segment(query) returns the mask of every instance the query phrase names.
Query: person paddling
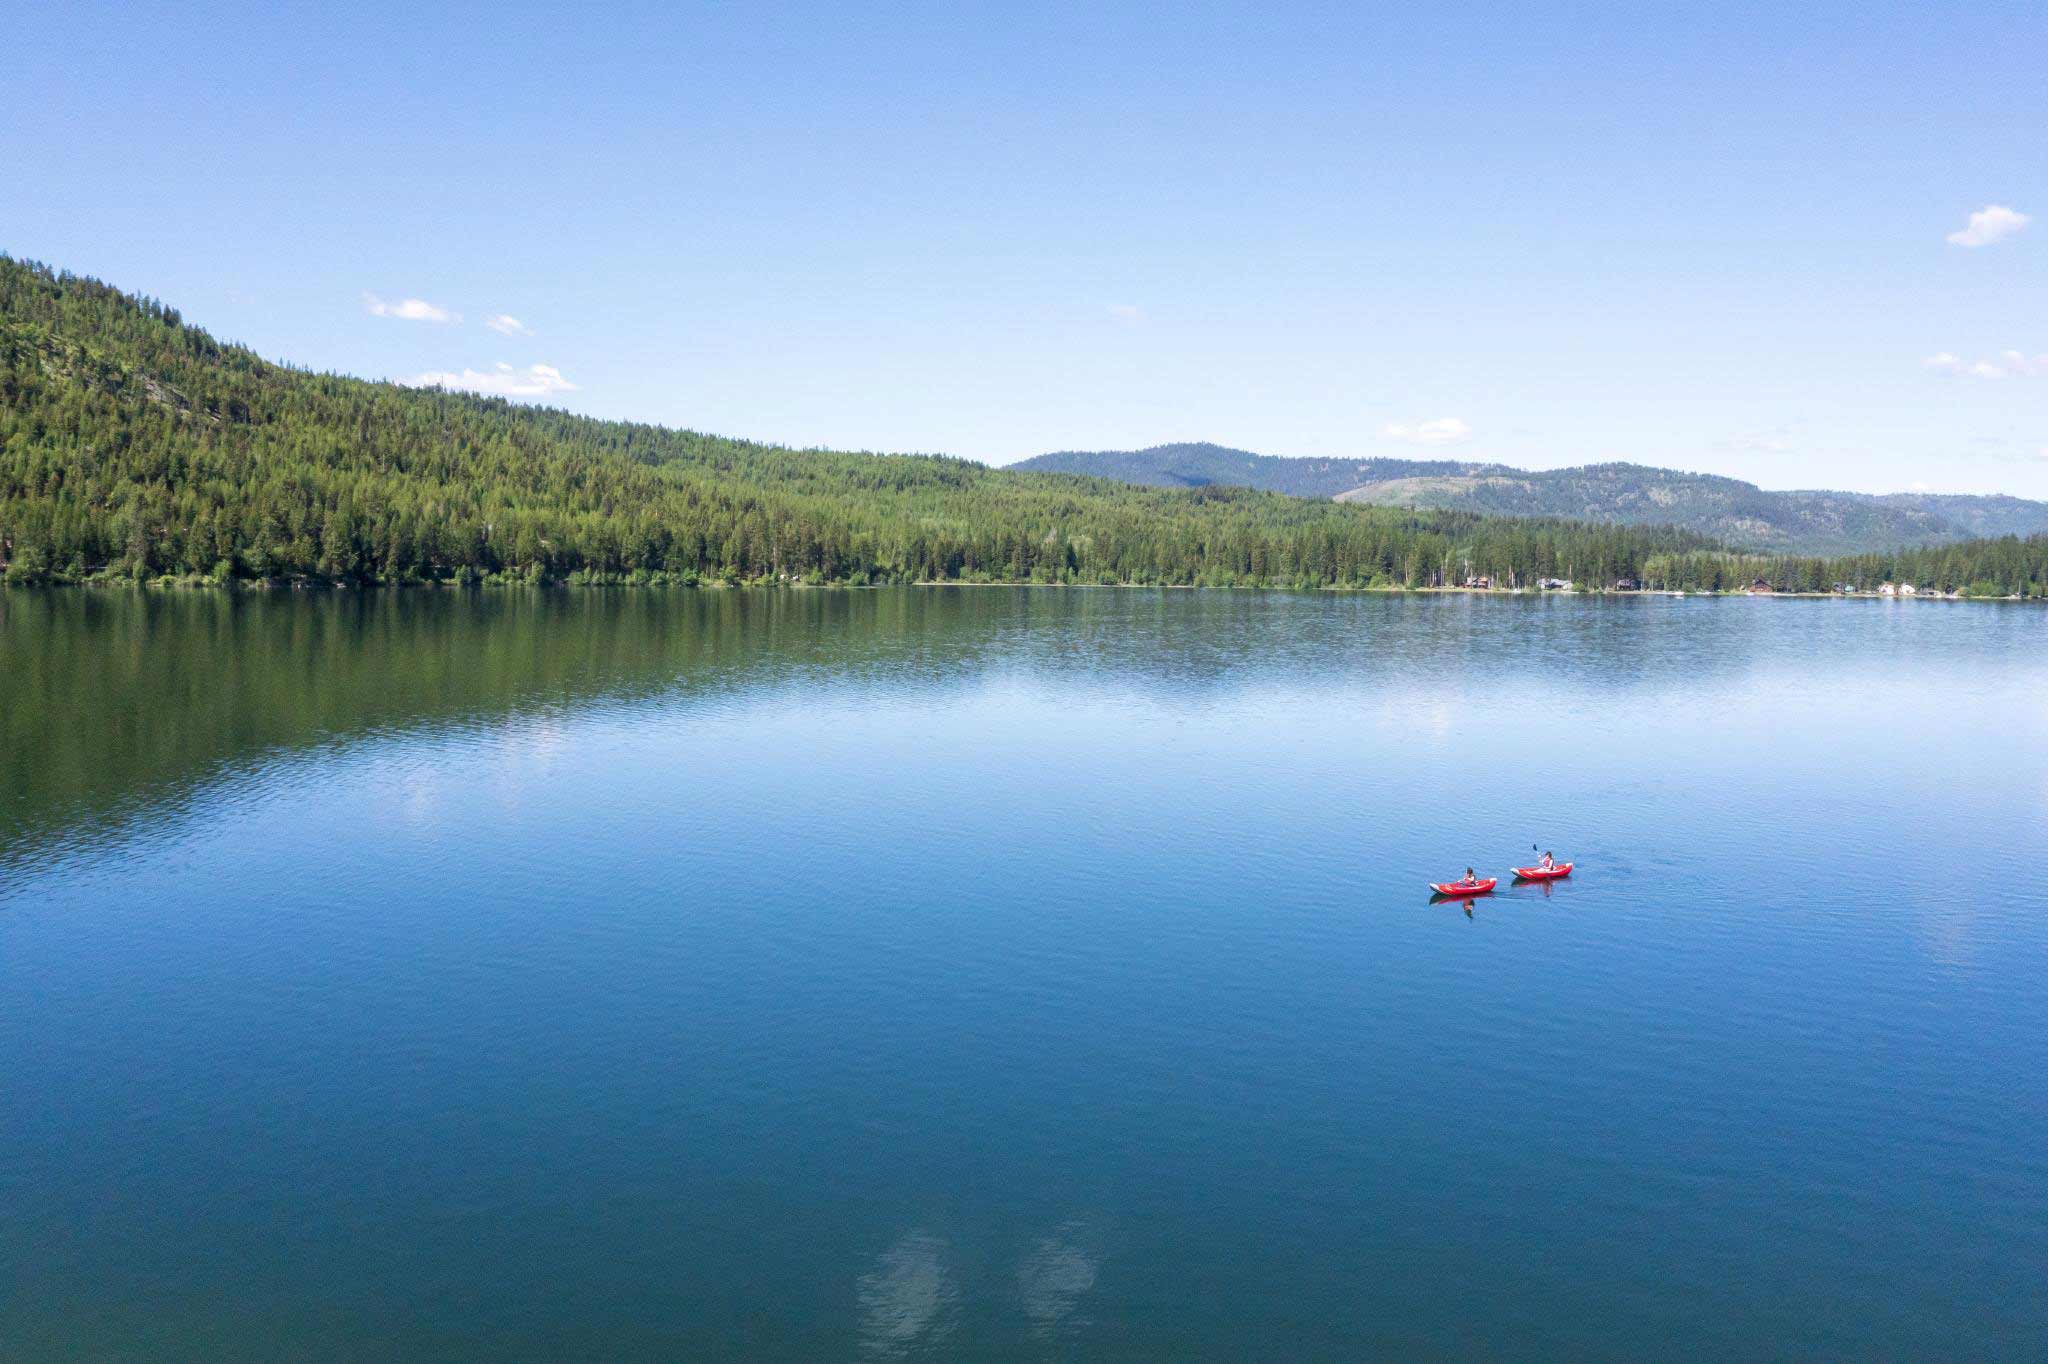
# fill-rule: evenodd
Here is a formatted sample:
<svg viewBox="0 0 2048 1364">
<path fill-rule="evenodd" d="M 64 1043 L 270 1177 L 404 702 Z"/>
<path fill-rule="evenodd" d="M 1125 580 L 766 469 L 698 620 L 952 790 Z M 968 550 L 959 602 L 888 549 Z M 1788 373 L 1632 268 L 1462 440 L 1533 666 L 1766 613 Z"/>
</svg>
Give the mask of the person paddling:
<svg viewBox="0 0 2048 1364">
<path fill-rule="evenodd" d="M 1544 851 L 1538 861 L 1529 866 L 1513 868 L 1517 879 L 1547 882 L 1571 876 L 1573 868 L 1573 862 L 1558 862 L 1552 851 Z"/>
<path fill-rule="evenodd" d="M 1431 883 L 1430 887 L 1433 892 L 1448 896 L 1484 895 L 1489 893 L 1497 882 L 1492 878 L 1483 879 L 1477 876 L 1475 868 L 1467 866 L 1461 880 L 1442 883 Z"/>
</svg>

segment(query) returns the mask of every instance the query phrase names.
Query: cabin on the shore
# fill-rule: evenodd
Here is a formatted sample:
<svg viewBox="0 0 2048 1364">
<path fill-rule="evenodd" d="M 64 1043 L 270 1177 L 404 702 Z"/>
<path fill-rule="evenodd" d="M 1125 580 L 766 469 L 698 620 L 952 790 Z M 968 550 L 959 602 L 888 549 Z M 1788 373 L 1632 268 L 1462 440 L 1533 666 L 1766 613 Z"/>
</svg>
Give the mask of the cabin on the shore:
<svg viewBox="0 0 2048 1364">
<path fill-rule="evenodd" d="M 1748 589 L 1751 594 L 1756 595 L 1772 594 L 1775 590 L 1772 584 L 1766 579 L 1760 577 L 1753 580 Z"/>
<path fill-rule="evenodd" d="M 1913 583 L 1901 583 L 1898 588 L 1898 595 L 1904 597 L 1910 597 L 1920 595 L 1919 590 Z"/>
<path fill-rule="evenodd" d="M 1618 591 L 1639 591 L 1639 585 L 1637 581 L 1631 578 L 1621 578 L 1614 581 L 1613 590 Z"/>
<path fill-rule="evenodd" d="M 1859 589 L 1851 584 L 1838 582 L 1832 585 L 1832 591 L 1839 595 L 1854 595 Z"/>
<path fill-rule="evenodd" d="M 1464 579 L 1463 586 L 1468 589 L 1479 590 L 1490 590 L 1492 586 L 1491 578 L 1486 576 L 1475 576 Z"/>
<path fill-rule="evenodd" d="M 1897 585 L 1891 582 L 1884 582 L 1877 588 L 1877 594 L 1884 597 L 1894 597 L 1898 595 Z"/>
<path fill-rule="evenodd" d="M 1556 578 L 1543 578 L 1538 581 L 1538 590 L 1549 591 L 1572 591 L 1573 584 L 1571 580 Z"/>
</svg>

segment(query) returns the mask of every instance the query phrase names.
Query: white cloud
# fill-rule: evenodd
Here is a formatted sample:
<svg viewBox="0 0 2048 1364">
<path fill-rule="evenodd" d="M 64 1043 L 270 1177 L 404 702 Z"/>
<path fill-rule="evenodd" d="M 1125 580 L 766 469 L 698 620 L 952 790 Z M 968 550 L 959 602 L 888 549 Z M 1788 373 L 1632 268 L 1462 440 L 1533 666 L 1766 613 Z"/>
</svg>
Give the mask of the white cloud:
<svg viewBox="0 0 2048 1364">
<path fill-rule="evenodd" d="M 1925 367 L 1955 376 L 1992 380 L 1999 380 L 2011 377 L 2048 377 L 2048 354 L 2031 357 L 2018 350 L 2002 351 L 1995 359 L 1969 361 L 1947 351 L 1925 357 L 1922 363 Z"/>
<path fill-rule="evenodd" d="M 529 337 L 535 334 L 532 329 L 513 316 L 501 313 L 488 316 L 484 319 L 484 326 L 502 335 L 516 337 Z"/>
<path fill-rule="evenodd" d="M 465 368 L 461 371 L 429 371 L 398 382 L 408 387 L 440 387 L 508 397 L 530 398 L 545 397 L 576 390 L 577 386 L 566 380 L 557 368 L 538 363 L 520 369 L 501 362 L 488 372 Z"/>
<path fill-rule="evenodd" d="M 1788 453 L 1792 448 L 1791 443 L 1781 435 L 1769 433 L 1744 433 L 1734 437 L 1728 444 L 1738 450 L 1765 453 Z"/>
<path fill-rule="evenodd" d="M 1114 304 L 1108 306 L 1107 311 L 1110 317 L 1119 322 L 1126 324 L 1134 324 L 1143 319 L 1144 313 L 1141 307 L 1131 304 Z"/>
<path fill-rule="evenodd" d="M 2007 207 L 1995 204 L 1970 214 L 1966 227 L 1947 235 L 1946 240 L 1951 244 L 1968 248 L 1976 248 L 1991 244 L 2010 236 L 2022 229 L 2031 221 L 2030 216 Z"/>
<path fill-rule="evenodd" d="M 375 316 L 438 323 L 447 323 L 459 320 L 459 315 L 421 299 L 408 298 L 394 302 L 383 300 L 375 294 L 366 292 L 363 297 L 366 311 Z"/>
<path fill-rule="evenodd" d="M 1411 424 L 1389 423 L 1380 430 L 1381 438 L 1421 445 L 1445 445 L 1459 442 L 1471 435 L 1471 428 L 1464 420 L 1454 417 L 1444 417 Z"/>
</svg>

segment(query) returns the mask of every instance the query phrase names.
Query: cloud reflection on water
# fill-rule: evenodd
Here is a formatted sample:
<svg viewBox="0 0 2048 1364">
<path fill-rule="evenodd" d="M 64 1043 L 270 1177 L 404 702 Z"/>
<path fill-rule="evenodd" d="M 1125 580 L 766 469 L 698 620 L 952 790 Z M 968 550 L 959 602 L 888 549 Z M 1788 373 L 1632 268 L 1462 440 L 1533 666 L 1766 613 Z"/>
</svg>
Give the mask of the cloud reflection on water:
<svg viewBox="0 0 2048 1364">
<path fill-rule="evenodd" d="M 1094 1288 L 1099 1268 L 1099 1253 L 1085 1244 L 1087 1234 L 1084 1224 L 1069 1221 L 1031 1248 L 1017 1272 L 1018 1296 L 1035 1334 L 1041 1338 L 1056 1335 L 1062 1327 L 1079 1328 L 1089 1324 L 1089 1317 L 1077 1311 L 1086 1295 Z"/>
<path fill-rule="evenodd" d="M 944 1341 L 956 1328 L 960 1291 L 947 1265 L 949 1243 L 923 1229 L 914 1228 L 902 1234 L 859 1280 L 857 1290 L 861 1355 L 866 1358 L 897 1359 Z"/>
</svg>

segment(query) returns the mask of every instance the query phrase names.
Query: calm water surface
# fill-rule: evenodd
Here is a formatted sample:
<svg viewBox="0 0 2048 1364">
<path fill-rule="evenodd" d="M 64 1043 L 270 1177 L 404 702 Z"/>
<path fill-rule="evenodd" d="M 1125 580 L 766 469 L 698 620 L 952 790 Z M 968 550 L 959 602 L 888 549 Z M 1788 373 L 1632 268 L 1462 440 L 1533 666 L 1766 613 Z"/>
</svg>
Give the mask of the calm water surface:
<svg viewBox="0 0 2048 1364">
<path fill-rule="evenodd" d="M 0 592 L 0 1358 L 265 1360 L 1718 1358 L 2016 1358 L 2048 1356 L 2048 611 L 1980 603 L 1499 599 L 986 589 L 860 593 L 622 592 L 222 597 Z M 1569 883 L 1430 905 L 1424 882 L 1524 862 L 1536 842 L 1580 863 Z"/>
</svg>

